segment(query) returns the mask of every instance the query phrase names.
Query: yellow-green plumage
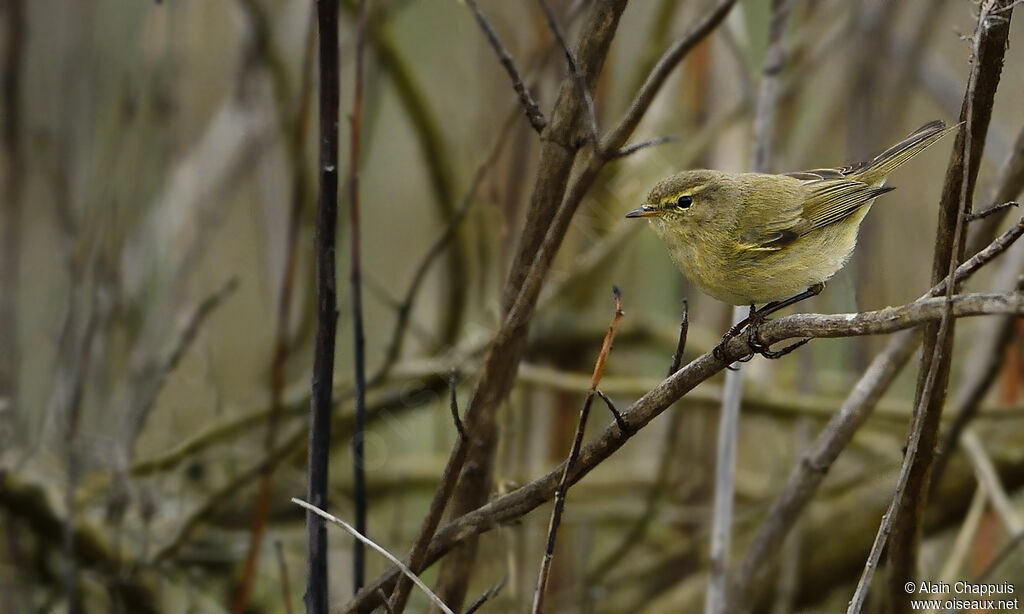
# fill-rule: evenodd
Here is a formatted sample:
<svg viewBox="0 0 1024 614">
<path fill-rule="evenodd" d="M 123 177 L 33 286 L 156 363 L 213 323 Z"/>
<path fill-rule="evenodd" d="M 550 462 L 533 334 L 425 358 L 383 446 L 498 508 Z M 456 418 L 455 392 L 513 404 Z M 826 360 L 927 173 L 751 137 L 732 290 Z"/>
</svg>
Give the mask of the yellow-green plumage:
<svg viewBox="0 0 1024 614">
<path fill-rule="evenodd" d="M 855 246 L 859 226 L 876 197 L 892 189 L 881 186 L 890 172 L 956 128 L 937 121 L 927 124 L 870 161 L 837 169 L 820 169 L 779 175 L 752 173 L 735 174 L 711 170 L 686 170 L 661 181 L 651 190 L 643 206 L 629 213 L 626 217 L 646 217 L 669 248 L 671 258 L 692 283 L 711 296 L 734 305 L 758 304 L 786 299 L 830 278 L 846 264 Z"/>
</svg>

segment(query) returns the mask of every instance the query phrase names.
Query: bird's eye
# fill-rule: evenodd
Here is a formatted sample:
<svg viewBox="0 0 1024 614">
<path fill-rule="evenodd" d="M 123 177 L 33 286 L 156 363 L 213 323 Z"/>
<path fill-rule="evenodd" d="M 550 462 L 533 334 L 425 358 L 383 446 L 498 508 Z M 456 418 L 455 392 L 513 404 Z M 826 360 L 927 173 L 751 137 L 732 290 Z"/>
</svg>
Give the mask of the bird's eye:
<svg viewBox="0 0 1024 614">
<path fill-rule="evenodd" d="M 692 195 L 682 195 L 678 197 L 675 203 L 675 206 L 680 209 L 688 209 L 692 204 Z"/>
</svg>

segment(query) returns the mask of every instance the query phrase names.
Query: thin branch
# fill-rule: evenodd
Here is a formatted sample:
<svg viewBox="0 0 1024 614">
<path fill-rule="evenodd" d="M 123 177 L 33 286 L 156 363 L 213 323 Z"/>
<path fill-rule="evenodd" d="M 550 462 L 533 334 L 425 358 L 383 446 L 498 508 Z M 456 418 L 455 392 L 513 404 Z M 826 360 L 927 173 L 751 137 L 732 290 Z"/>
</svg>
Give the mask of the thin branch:
<svg viewBox="0 0 1024 614">
<path fill-rule="evenodd" d="M 577 88 L 577 93 L 584 105 L 584 117 L 588 140 L 594 148 L 599 147 L 599 130 L 594 101 L 585 78 L 580 69 L 574 54 L 568 44 L 556 18 L 545 0 L 537 0 L 544 14 L 546 21 L 566 59 L 570 75 Z"/>
<path fill-rule="evenodd" d="M 543 610 L 543 604 L 554 553 L 557 533 L 564 509 L 569 483 L 569 476 L 579 455 L 590 409 L 605 368 L 615 335 L 623 315 L 621 294 L 616 286 L 613 290 L 615 301 L 615 311 L 595 364 L 591 380 L 591 385 L 580 412 L 575 436 L 558 485 L 555 491 L 554 503 L 550 519 L 545 551 L 542 559 L 535 590 L 532 610 L 533 614 L 540 614 Z"/>
<path fill-rule="evenodd" d="M 317 0 L 319 53 L 319 189 L 315 238 L 317 303 L 313 375 L 311 388 L 308 459 L 308 499 L 317 507 L 327 507 L 327 498 L 335 344 L 337 319 L 335 249 L 338 185 L 338 131 L 340 86 L 339 79 L 338 0 Z M 325 523 L 321 517 L 311 512 L 307 516 L 307 584 L 304 598 L 308 614 L 328 614 L 327 544 Z"/>
<path fill-rule="evenodd" d="M 957 138 L 942 193 L 932 275 L 935 282 L 944 277 L 953 278 L 957 262 L 964 257 L 965 245 L 965 216 L 971 213 L 973 194 L 1007 45 L 1010 13 L 993 14 L 1009 6 L 1008 0 L 986 0 L 981 9 L 971 51 L 972 67 L 964 97 L 960 120 L 966 123 Z M 917 389 L 918 404 L 914 430 L 910 437 L 906 459 L 905 496 L 898 487 L 893 497 L 896 505 L 890 518 L 893 534 L 888 546 L 888 594 L 897 614 L 910 612 L 910 598 L 903 585 L 916 575 L 921 525 L 928 496 L 940 421 L 949 377 L 955 322 L 948 313 L 939 323 L 926 326 L 923 331 L 924 343 Z M 946 289 L 947 301 L 956 289 L 953 283 Z M 854 601 L 848 611 L 859 612 Z"/>
<path fill-rule="evenodd" d="M 989 216 L 1014 207 L 1018 207 L 1019 203 L 1012 201 L 1009 201 L 994 205 L 986 209 L 977 212 L 973 212 L 967 215 L 965 221 L 968 222 L 972 222 L 989 217 Z"/>
<path fill-rule="evenodd" d="M 413 546 L 406 560 L 410 569 L 416 570 L 422 567 L 427 549 L 441 519 L 456 485 L 459 473 L 458 468 L 464 462 L 470 443 L 467 431 L 462 421 L 457 401 L 456 372 L 452 368 L 449 378 L 449 403 L 451 414 L 459 436 L 455 445 L 455 453 L 451 455 L 442 473 L 441 479 L 427 513 L 423 519 Z M 400 578 L 388 603 L 388 607 L 397 612 L 404 611 L 412 587 L 407 578 Z"/>
<path fill-rule="evenodd" d="M 643 149 L 660 145 L 676 141 L 677 139 L 669 134 L 665 136 L 658 137 L 638 142 L 622 148 L 614 152 L 606 153 L 606 157 L 610 160 L 617 159 L 629 156 Z"/>
<path fill-rule="evenodd" d="M 736 3 L 736 0 L 722 0 L 689 31 L 662 54 L 633 100 L 628 111 L 616 127 L 607 134 L 602 141 L 601 151 L 614 151 L 620 148 L 642 119 L 665 81 L 682 59 L 723 21 Z"/>
<path fill-rule="evenodd" d="M 498 595 L 507 582 L 507 575 L 498 583 L 492 586 L 473 602 L 462 614 L 472 614 L 477 611 L 488 601 Z"/>
<path fill-rule="evenodd" d="M 292 606 L 290 584 L 288 570 L 281 541 L 276 539 L 274 544 L 279 573 L 279 580 L 281 584 L 282 598 L 285 614 L 292 614 L 293 610 Z"/>
<path fill-rule="evenodd" d="M 354 527 L 325 511 L 297 498 L 292 498 L 291 501 L 310 512 L 341 527 L 362 543 L 376 551 L 396 566 L 426 594 L 428 598 L 446 614 L 455 614 L 452 610 L 442 601 L 407 567 L 396 557 L 357 531 Z"/>
<path fill-rule="evenodd" d="M 359 183 L 359 176 L 364 79 L 364 61 L 367 13 L 365 0 L 359 1 L 353 98 L 353 108 L 350 117 L 349 186 L 351 247 L 350 277 L 353 329 L 354 361 L 355 417 L 351 446 L 353 467 L 353 498 L 356 530 L 362 535 L 368 535 L 367 522 L 367 501 L 364 445 L 366 414 L 365 337 L 363 320 Z M 357 592 L 365 583 L 365 551 L 360 539 L 353 545 L 353 585 Z"/>
<path fill-rule="evenodd" d="M 460 437 L 466 438 L 467 434 L 461 418 L 458 405 L 456 392 L 457 388 L 457 378 L 456 369 L 452 368 L 449 379 L 450 411 L 457 431 Z"/>
<path fill-rule="evenodd" d="M 508 74 L 527 118 L 533 128 L 538 134 L 542 133 L 547 123 L 538 105 L 530 93 L 511 56 L 502 44 L 495 31 L 484 14 L 479 8 L 475 0 L 466 0 L 489 43 L 497 55 L 500 62 Z"/>
</svg>

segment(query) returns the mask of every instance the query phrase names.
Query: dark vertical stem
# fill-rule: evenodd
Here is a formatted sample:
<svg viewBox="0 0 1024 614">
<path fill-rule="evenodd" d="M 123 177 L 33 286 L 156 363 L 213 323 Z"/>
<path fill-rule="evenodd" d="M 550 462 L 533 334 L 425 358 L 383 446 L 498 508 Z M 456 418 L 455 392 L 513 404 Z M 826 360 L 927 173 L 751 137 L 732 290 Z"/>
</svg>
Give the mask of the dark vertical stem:
<svg viewBox="0 0 1024 614">
<path fill-rule="evenodd" d="M 319 192 L 316 221 L 315 242 L 317 307 L 311 397 L 308 466 L 308 501 L 320 509 L 327 508 L 327 493 L 333 370 L 337 318 L 336 297 L 335 247 L 338 195 L 338 133 L 339 97 L 338 0 L 316 0 L 319 40 Z M 318 515 L 307 512 L 307 586 L 304 598 L 308 614 L 328 614 L 327 550 L 325 521 Z"/>
<path fill-rule="evenodd" d="M 3 201 L 0 205 L 0 244 L 2 248 L 0 255 L 0 400 L 6 400 L 7 408 L 0 416 L 0 445 L 9 445 L 8 438 L 14 439 L 18 412 L 17 390 L 19 355 L 17 339 L 17 308 L 21 210 L 20 205 L 22 162 L 19 133 L 21 119 L 20 114 L 21 71 L 25 26 L 23 0 L 8 0 L 5 4 L 2 27 L 4 43 L 0 76 L 2 80 L 2 106 L 4 115 L 0 129 L 0 176 L 3 182 Z"/>
<path fill-rule="evenodd" d="M 364 439 L 366 416 L 365 383 L 365 341 L 362 308 L 360 242 L 359 175 L 360 130 L 363 98 L 363 72 L 366 25 L 366 0 L 360 0 L 356 48 L 356 64 L 352 114 L 350 118 L 351 133 L 350 144 L 350 175 L 349 180 L 351 247 L 350 281 L 351 285 L 354 347 L 355 409 L 352 444 L 353 466 L 353 495 L 355 511 L 354 526 L 358 533 L 367 537 L 367 501 L 364 456 Z M 358 591 L 365 584 L 365 545 L 357 538 L 353 548 L 353 574 L 354 592 Z"/>
</svg>

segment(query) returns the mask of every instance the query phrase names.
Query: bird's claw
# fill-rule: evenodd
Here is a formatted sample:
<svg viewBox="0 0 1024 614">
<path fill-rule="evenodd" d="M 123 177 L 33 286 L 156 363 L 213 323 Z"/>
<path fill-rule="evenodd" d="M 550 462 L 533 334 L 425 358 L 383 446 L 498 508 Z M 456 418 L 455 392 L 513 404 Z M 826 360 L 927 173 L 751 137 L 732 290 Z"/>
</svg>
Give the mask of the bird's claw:
<svg viewBox="0 0 1024 614">
<path fill-rule="evenodd" d="M 754 356 L 759 354 L 767 359 L 778 359 L 790 353 L 809 342 L 811 338 L 804 338 L 776 351 L 771 350 L 769 345 L 764 343 L 759 334 L 759 325 L 766 320 L 758 319 L 749 323 L 745 328 L 750 353 L 735 360 L 736 363 L 745 363 L 750 361 Z M 729 341 L 745 329 L 736 330 L 734 326 L 725 334 L 720 342 L 712 351 L 713 356 L 719 360 L 725 360 L 725 346 Z M 734 371 L 739 369 L 730 363 L 726 368 Z"/>
</svg>

